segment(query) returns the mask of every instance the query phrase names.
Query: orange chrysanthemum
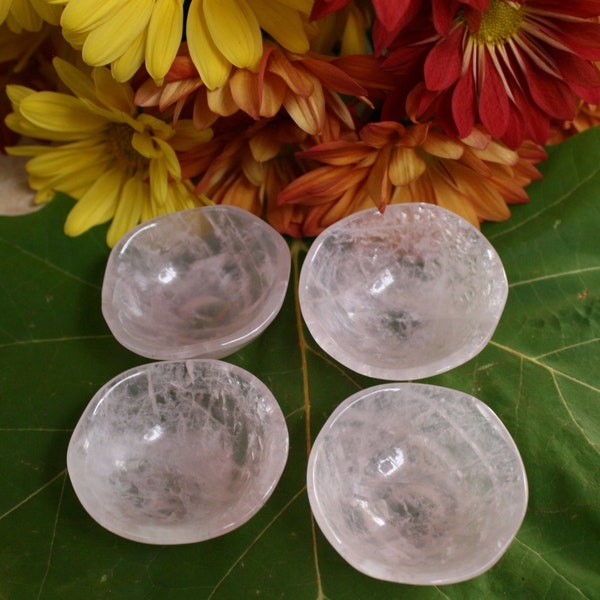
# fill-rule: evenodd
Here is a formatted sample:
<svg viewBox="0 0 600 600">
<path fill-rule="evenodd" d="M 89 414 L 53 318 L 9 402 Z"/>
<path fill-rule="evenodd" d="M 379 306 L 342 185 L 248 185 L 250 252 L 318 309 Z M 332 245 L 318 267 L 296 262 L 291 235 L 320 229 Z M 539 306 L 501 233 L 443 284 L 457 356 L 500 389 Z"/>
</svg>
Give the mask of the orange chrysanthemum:
<svg viewBox="0 0 600 600">
<path fill-rule="evenodd" d="M 193 101 L 193 118 L 196 128 L 203 129 L 212 126 L 218 118 L 232 116 L 240 110 L 256 120 L 273 118 L 283 109 L 302 130 L 311 135 L 319 135 L 326 139 L 337 137 L 343 128 L 354 129 L 352 114 L 339 95 L 360 96 L 367 94 L 366 90 L 332 62 L 313 55 L 295 55 L 271 43 L 265 43 L 265 50 L 257 73 L 244 68 L 234 68 L 223 86 L 213 90 L 206 88 L 184 46 L 183 52 L 177 56 L 163 86 L 159 87 L 151 80 L 146 81 L 137 92 L 136 101 L 139 106 L 157 106 L 162 112 L 173 105 L 176 119 L 187 103 Z"/>
<path fill-rule="evenodd" d="M 289 184 L 279 195 L 279 204 L 303 206 L 305 213 L 301 235 L 313 236 L 342 217 L 375 204 L 383 210 L 387 204 L 401 202 L 428 202 L 438 204 L 462 216 L 476 226 L 483 220 L 503 220 L 509 217 L 508 203 L 524 202 L 528 199 L 523 187 L 540 175 L 533 165 L 546 157 L 543 148 L 529 143 L 517 151 L 510 149 L 477 127 L 468 138 L 460 140 L 449 137 L 438 127 L 428 124 L 419 124 L 407 127 L 395 122 L 380 122 L 366 125 L 355 140 L 324 143 L 299 153 L 300 158 L 319 161 L 322 165 L 309 171 Z"/>
<path fill-rule="evenodd" d="M 264 217 L 279 231 L 284 231 L 296 209 L 292 207 L 279 207 L 276 202 L 279 192 L 288 184 L 303 173 L 306 167 L 296 158 L 295 153 L 304 146 L 309 136 L 289 119 L 277 118 L 254 121 L 243 115 L 237 115 L 232 117 L 219 119 L 215 124 L 213 138 L 206 143 L 199 144 L 180 155 L 182 175 L 197 182 L 195 190 L 197 194 L 204 194 L 217 204 L 232 204 L 250 211 L 259 216 Z"/>
</svg>

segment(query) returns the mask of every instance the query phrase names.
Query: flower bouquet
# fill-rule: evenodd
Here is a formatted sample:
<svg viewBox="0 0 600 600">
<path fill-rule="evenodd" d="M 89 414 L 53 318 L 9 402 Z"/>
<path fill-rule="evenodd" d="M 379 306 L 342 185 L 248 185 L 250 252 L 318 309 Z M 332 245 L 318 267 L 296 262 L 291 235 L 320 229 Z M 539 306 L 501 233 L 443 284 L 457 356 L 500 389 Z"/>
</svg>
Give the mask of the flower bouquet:
<svg viewBox="0 0 600 600">
<path fill-rule="evenodd" d="M 3 144 L 7 153 L 28 157 L 27 172 L 38 203 L 50 201 L 58 191 L 77 200 L 66 221 L 65 233 L 75 236 L 102 222 L 112 221 L 106 239 L 110 247 L 137 223 L 162 214 L 208 203 L 233 203 L 266 218 L 278 231 L 296 237 L 313 236 L 348 214 L 368 207 L 415 201 L 435 203 L 456 212 L 476 226 L 484 220 L 500 221 L 510 217 L 509 204 L 527 202 L 527 184 L 540 176 L 535 165 L 546 158 L 544 146 L 598 123 L 600 96 L 600 3 L 595 1 L 509 0 L 127 0 L 6 0 L 0 10 L 0 58 L 5 92 Z"/>
</svg>

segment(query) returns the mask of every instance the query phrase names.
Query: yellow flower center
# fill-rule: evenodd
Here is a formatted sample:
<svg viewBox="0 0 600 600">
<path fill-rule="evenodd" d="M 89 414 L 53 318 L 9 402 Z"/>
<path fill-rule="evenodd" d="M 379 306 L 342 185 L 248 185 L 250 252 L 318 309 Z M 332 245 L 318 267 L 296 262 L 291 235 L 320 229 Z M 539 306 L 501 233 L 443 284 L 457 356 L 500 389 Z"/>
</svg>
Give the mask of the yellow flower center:
<svg viewBox="0 0 600 600">
<path fill-rule="evenodd" d="M 134 132 L 130 126 L 124 123 L 109 123 L 106 133 L 113 154 L 121 166 L 132 171 L 138 171 L 144 169 L 149 161 L 132 147 L 132 139 Z"/>
<path fill-rule="evenodd" d="M 513 36 L 520 27 L 523 19 L 524 5 L 517 2 L 513 2 L 506 0 L 491 0 L 487 11 L 483 13 L 479 30 L 472 37 L 477 43 L 484 44 L 499 44 L 503 43 Z"/>
</svg>

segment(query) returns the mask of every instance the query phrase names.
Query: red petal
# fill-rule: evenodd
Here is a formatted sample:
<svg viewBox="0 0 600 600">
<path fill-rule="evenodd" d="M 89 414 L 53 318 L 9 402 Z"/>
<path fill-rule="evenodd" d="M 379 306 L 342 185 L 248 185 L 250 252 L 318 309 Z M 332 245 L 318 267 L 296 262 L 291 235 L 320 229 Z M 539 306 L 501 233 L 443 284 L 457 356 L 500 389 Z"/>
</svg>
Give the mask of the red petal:
<svg viewBox="0 0 600 600">
<path fill-rule="evenodd" d="M 576 55 L 555 50 L 553 57 L 555 63 L 558 67 L 565 81 L 581 86 L 588 87 L 596 87 L 600 86 L 600 72 L 597 67 L 588 61 L 582 59 Z"/>
<path fill-rule="evenodd" d="M 453 21 L 460 4 L 459 0 L 432 0 L 433 22 L 436 30 L 443 35 L 448 35 Z"/>
<path fill-rule="evenodd" d="M 425 61 L 424 70 L 425 82 L 428 89 L 434 91 L 438 91 L 446 89 L 458 80 L 461 74 L 463 55 L 462 40 L 464 33 L 464 29 L 456 27 L 448 37 L 444 38 L 434 46 L 428 55 Z"/>
<path fill-rule="evenodd" d="M 563 120 L 569 120 L 574 117 L 576 110 L 574 94 L 565 82 L 542 71 L 541 71 L 534 66 L 526 70 L 527 81 L 532 98 L 536 105 L 547 114 L 555 118 Z"/>
<path fill-rule="evenodd" d="M 409 23 L 416 14 L 421 5 L 422 0 L 396 0 L 396 2 L 390 2 L 390 0 L 373 0 L 373 4 L 376 12 L 377 18 L 387 31 L 393 31 L 397 33 Z"/>
<path fill-rule="evenodd" d="M 479 103 L 479 115 L 483 124 L 490 133 L 495 137 L 501 138 L 506 132 L 509 121 L 509 100 L 502 80 L 489 54 L 486 51 L 485 56 L 483 80 L 481 84 Z"/>
<path fill-rule="evenodd" d="M 453 91 L 451 102 L 453 119 L 458 132 L 458 136 L 462 138 L 468 136 L 471 132 L 475 123 L 476 105 L 475 87 L 472 69 L 468 69 L 464 75 L 458 82 Z"/>
<path fill-rule="evenodd" d="M 428 113 L 435 103 L 440 93 L 427 90 L 424 83 L 420 83 L 411 90 L 406 99 L 406 113 L 411 120 L 416 121 L 423 118 L 428 118 Z"/>
<path fill-rule="evenodd" d="M 584 59 L 595 61 L 600 60 L 600 23 L 592 22 L 582 22 L 571 23 L 561 20 L 558 25 L 561 33 L 557 34 L 557 38 L 565 43 L 577 54 Z M 597 7 L 596 15 L 600 12 L 600 7 Z"/>
<path fill-rule="evenodd" d="M 567 2 L 564 0 L 528 0 L 528 4 L 535 9 L 544 10 L 545 12 L 565 14 L 571 16 L 576 16 L 580 18 L 592 18 L 597 17 L 599 13 L 598 0 L 570 0 Z"/>
<path fill-rule="evenodd" d="M 310 17 L 310 21 L 315 20 L 322 18 L 328 14 L 332 12 L 336 11 L 342 8 L 350 2 L 350 0 L 315 0 Z"/>
<path fill-rule="evenodd" d="M 512 91 L 515 100 L 515 104 L 511 104 L 511 117 L 510 121 L 511 125 L 502 139 L 510 148 L 518 148 L 526 137 L 540 144 L 545 144 L 548 138 L 550 126 L 548 116 L 538 109 L 533 107 L 530 99 L 521 91 L 521 87 L 527 89 L 523 86 L 515 85 Z"/>
</svg>

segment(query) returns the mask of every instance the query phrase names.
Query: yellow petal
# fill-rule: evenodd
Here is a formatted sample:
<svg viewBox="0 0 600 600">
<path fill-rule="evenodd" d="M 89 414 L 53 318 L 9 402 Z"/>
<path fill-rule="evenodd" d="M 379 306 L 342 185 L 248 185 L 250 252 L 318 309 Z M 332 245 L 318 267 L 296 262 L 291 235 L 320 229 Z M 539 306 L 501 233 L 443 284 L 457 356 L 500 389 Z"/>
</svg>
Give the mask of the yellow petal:
<svg viewBox="0 0 600 600">
<path fill-rule="evenodd" d="M 20 28 L 24 29 L 27 31 L 40 31 L 43 25 L 43 21 L 38 13 L 34 9 L 30 2 L 18 1 L 13 0 L 12 3 L 8 2 L 10 8 L 10 12 L 8 16 L 7 21 L 10 27 L 11 22 L 16 22 Z"/>
<path fill-rule="evenodd" d="M 23 99 L 31 95 L 36 93 L 35 91 L 22 85 L 10 84 L 5 87 L 6 93 L 15 109 L 18 107 Z"/>
<path fill-rule="evenodd" d="M 90 32 L 83 46 L 82 55 L 85 62 L 93 66 L 102 66 L 110 63 L 125 53 L 147 26 L 152 12 L 153 0 L 127 0 L 107 21 Z"/>
<path fill-rule="evenodd" d="M 147 198 L 148 187 L 140 177 L 133 177 L 125 182 L 116 208 L 113 220 L 108 230 L 106 239 L 108 247 L 113 247 L 122 236 L 138 224 L 142 216 L 143 208 Z"/>
<path fill-rule="evenodd" d="M 108 221 L 114 215 L 123 183 L 123 175 L 120 170 L 115 169 L 105 173 L 98 179 L 94 183 L 78 201 L 68 214 L 64 227 L 65 234 L 71 236 L 79 235 L 94 226 Z"/>
<path fill-rule="evenodd" d="M 92 80 L 79 69 L 60 57 L 53 58 L 53 65 L 61 81 L 72 91 L 75 96 L 93 101 L 96 101 L 96 90 Z"/>
<path fill-rule="evenodd" d="M 116 80 L 106 68 L 101 67 L 93 69 L 92 74 L 92 78 L 94 83 L 95 95 L 94 100 L 96 104 L 99 102 L 103 105 L 111 110 L 116 109 L 129 115 L 133 115 L 137 112 L 134 102 L 134 92 L 130 85 L 122 83 Z"/>
<path fill-rule="evenodd" d="M 253 11 L 245 0 L 204 0 L 204 13 L 209 32 L 214 42 L 226 59 L 234 65 L 240 68 L 248 68 L 256 70 L 262 56 L 262 37 L 259 23 Z"/>
<path fill-rule="evenodd" d="M 62 8 L 59 6 L 52 6 L 51 3 L 44 0 L 29 0 L 29 1 L 35 10 L 41 17 L 45 21 L 55 26 L 59 24 L 62 12 Z"/>
<path fill-rule="evenodd" d="M 406 185 L 420 177 L 427 167 L 425 162 L 418 154 L 415 150 L 401 147 L 395 147 L 390 158 L 389 171 L 389 178 L 393 185 L 398 186 L 402 186 Z"/>
<path fill-rule="evenodd" d="M 87 144 L 70 144 L 54 148 L 43 154 L 34 157 L 27 164 L 27 170 L 29 174 L 37 177 L 50 179 L 64 173 L 69 177 L 78 177 L 83 175 L 90 181 L 96 177 L 95 170 L 101 169 L 110 158 L 106 151 L 106 146 L 98 145 L 91 147 Z"/>
<path fill-rule="evenodd" d="M 145 59 L 147 69 L 151 77 L 160 85 L 174 60 L 182 39 L 184 15 L 183 6 L 183 0 L 157 0 L 149 23 Z"/>
<path fill-rule="evenodd" d="M 8 0 L 4 0 L 0 1 L 0 24 L 3 24 L 8 14 L 11 7 L 12 2 Z"/>
<path fill-rule="evenodd" d="M 78 32 L 87 32 L 105 22 L 118 10 L 122 3 L 122 0 L 102 0 L 102 3 L 95 0 L 69 0 L 62 13 L 60 22 L 63 29 Z"/>
<path fill-rule="evenodd" d="M 142 156 L 147 159 L 158 159 L 161 155 L 161 150 L 155 143 L 154 138 L 146 134 L 142 134 L 135 132 L 132 137 L 131 144 L 136 151 Z"/>
<path fill-rule="evenodd" d="M 124 83 L 130 81 L 143 64 L 145 55 L 147 35 L 147 31 L 144 30 L 132 41 L 130 46 L 117 58 L 110 63 L 111 71 L 112 76 L 116 82 Z"/>
<path fill-rule="evenodd" d="M 301 54 L 306 53 L 309 49 L 309 42 L 304 29 L 303 23 L 297 10 L 271 0 L 254 0 L 252 6 L 261 27 L 271 35 L 277 42 L 290 51 Z"/>
<path fill-rule="evenodd" d="M 198 130 L 194 125 L 192 120 L 188 119 L 180 119 L 175 125 L 175 136 L 169 141 L 174 150 L 181 152 L 189 151 L 201 144 L 208 142 L 212 139 L 213 133 L 211 129 Z"/>
<path fill-rule="evenodd" d="M 160 160 L 154 160 L 150 162 L 149 174 L 150 178 L 150 189 L 153 205 L 158 206 L 165 203 L 167 199 L 168 183 L 168 175 L 165 162 Z"/>
<path fill-rule="evenodd" d="M 106 125 L 106 120 L 90 111 L 80 100 L 67 95 L 55 92 L 42 91 L 23 99 L 20 106 L 20 111 L 24 118 L 40 130 L 42 138 L 55 140 L 80 139 L 101 131 Z M 45 135 L 46 131 L 55 134 L 50 138 Z"/>
<path fill-rule="evenodd" d="M 226 60 L 213 41 L 208 29 L 204 15 L 203 0 L 192 0 L 188 13 L 186 24 L 186 37 L 191 58 L 207 88 L 212 90 L 225 85 L 231 69 L 231 63 Z"/>
<path fill-rule="evenodd" d="M 357 54 L 364 54 L 366 51 L 366 33 L 369 29 L 369 24 L 364 12 L 357 6 L 352 3 L 349 7 L 349 14 L 342 34 L 340 54 L 346 56 Z"/>
<path fill-rule="evenodd" d="M 154 138 L 155 142 L 161 151 L 161 156 L 160 161 L 163 162 L 169 175 L 175 179 L 181 179 L 181 168 L 175 152 L 169 143 L 159 138 Z"/>
</svg>

